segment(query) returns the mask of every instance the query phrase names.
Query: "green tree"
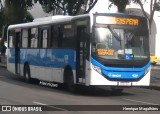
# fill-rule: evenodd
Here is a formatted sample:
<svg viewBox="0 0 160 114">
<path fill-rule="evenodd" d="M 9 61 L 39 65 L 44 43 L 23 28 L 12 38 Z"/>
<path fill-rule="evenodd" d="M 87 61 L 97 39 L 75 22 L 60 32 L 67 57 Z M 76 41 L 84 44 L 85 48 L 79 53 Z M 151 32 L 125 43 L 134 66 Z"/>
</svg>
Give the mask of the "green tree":
<svg viewBox="0 0 160 114">
<path fill-rule="evenodd" d="M 4 15 L 3 12 L 0 12 L 0 30 L 1 32 L 4 21 L 4 17 L 3 19 Z"/>
<path fill-rule="evenodd" d="M 4 43 L 4 39 L 2 38 L 3 36 L 3 29 L 4 31 L 3 27 L 4 23 L 4 18 L 3 5 L 1 0 L 0 1 L 0 36 L 2 39 L 0 42 L 0 51 L 1 49 L 1 48 Z"/>
<path fill-rule="evenodd" d="M 108 6 L 111 7 L 113 5 L 117 6 L 118 12 L 125 12 L 126 6 L 128 3 L 129 5 L 129 0 L 108 0 L 112 3 Z"/>
<path fill-rule="evenodd" d="M 26 12 L 29 7 L 32 7 L 33 3 L 32 5 L 32 0 L 5 0 L 4 14 L 5 16 L 6 23 L 9 24 L 22 23 L 25 17 Z"/>
<path fill-rule="evenodd" d="M 1 34 L 3 23 L 4 23 L 4 19 L 3 6 L 1 0 L 0 1 L 0 32 Z"/>
<path fill-rule="evenodd" d="M 3 5 L 2 6 L 2 1 L 0 0 L 0 19 L 4 20 L 2 21 L 0 21 L 0 26 L 2 33 L 2 41 L 0 43 L 2 46 L 5 39 L 6 41 L 7 31 L 6 33 L 8 25 L 13 24 L 21 23 L 27 21 L 27 19 L 30 19 L 32 22 L 33 18 L 27 11 L 28 8 L 32 7 L 33 3 L 32 4 L 32 0 L 3 0 L 5 1 Z"/>
<path fill-rule="evenodd" d="M 30 13 L 31 12 L 25 11 L 23 22 L 32 22 L 34 18 L 33 17 Z"/>
<path fill-rule="evenodd" d="M 44 11 L 48 13 L 49 12 L 53 12 L 53 15 L 56 14 L 55 11 L 56 13 L 58 9 L 58 12 L 61 11 L 64 13 L 62 14 L 75 15 L 76 15 L 81 13 L 83 14 L 87 13 L 94 7 L 98 0 L 34 0 L 36 4 L 37 1 L 39 1 L 39 2 L 42 6 L 44 9 Z"/>
</svg>

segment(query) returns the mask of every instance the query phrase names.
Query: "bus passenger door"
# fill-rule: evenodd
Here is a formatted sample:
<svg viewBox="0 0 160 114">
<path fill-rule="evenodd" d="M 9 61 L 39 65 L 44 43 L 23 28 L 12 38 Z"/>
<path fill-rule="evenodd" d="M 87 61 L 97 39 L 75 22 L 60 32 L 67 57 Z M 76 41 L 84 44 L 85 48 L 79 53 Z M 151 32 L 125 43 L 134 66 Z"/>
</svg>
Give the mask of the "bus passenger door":
<svg viewBox="0 0 160 114">
<path fill-rule="evenodd" d="M 20 74 L 20 44 L 21 32 L 15 32 L 15 37 L 16 35 L 15 42 L 15 74 Z"/>
<path fill-rule="evenodd" d="M 76 82 L 79 83 L 85 83 L 85 78 L 86 72 L 85 68 L 86 70 L 86 37 L 85 30 L 86 32 L 86 27 L 82 26 L 78 27 L 77 28 L 77 38 L 76 42 L 77 40 L 76 53 Z"/>
</svg>

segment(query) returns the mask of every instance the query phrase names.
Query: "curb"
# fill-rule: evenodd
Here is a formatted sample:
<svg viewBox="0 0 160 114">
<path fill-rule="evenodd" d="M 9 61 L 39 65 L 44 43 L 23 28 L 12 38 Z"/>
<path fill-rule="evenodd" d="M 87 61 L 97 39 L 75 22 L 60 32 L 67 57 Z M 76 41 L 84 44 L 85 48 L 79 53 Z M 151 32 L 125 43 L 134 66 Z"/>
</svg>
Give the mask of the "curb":
<svg viewBox="0 0 160 114">
<path fill-rule="evenodd" d="M 160 70 L 160 68 L 151 68 L 151 70 Z"/>
<path fill-rule="evenodd" d="M 139 88 L 142 88 L 147 89 L 160 91 L 160 83 L 159 85 L 155 84 L 150 84 L 150 86 L 143 86 Z"/>
<path fill-rule="evenodd" d="M 151 65 L 151 71 L 152 69 L 155 70 L 160 70 L 160 64 L 156 65 Z"/>
<path fill-rule="evenodd" d="M 160 66 L 160 65 L 159 61 L 156 65 L 152 65 L 155 66 Z"/>
<path fill-rule="evenodd" d="M 152 84 L 154 85 L 150 84 L 152 85 L 146 88 L 148 89 L 159 90 L 160 90 L 160 85 L 158 85 Z"/>
</svg>

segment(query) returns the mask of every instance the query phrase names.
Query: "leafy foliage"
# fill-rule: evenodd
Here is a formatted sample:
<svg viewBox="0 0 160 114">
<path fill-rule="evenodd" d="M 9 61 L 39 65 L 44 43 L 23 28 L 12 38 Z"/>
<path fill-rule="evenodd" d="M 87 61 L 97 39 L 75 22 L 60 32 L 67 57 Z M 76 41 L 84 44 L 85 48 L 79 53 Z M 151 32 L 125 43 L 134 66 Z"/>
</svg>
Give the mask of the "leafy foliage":
<svg viewBox="0 0 160 114">
<path fill-rule="evenodd" d="M 109 0 L 111 3 L 109 7 L 111 7 L 113 4 L 117 6 L 119 12 L 124 12 L 126 8 L 126 5 L 129 4 L 129 0 Z"/>
<path fill-rule="evenodd" d="M 0 12 L 0 30 L 1 32 L 4 21 L 4 17 L 3 19 L 4 15 L 3 12 Z"/>
<path fill-rule="evenodd" d="M 26 12 L 29 7 L 32 7 L 33 3 L 32 5 L 32 0 L 5 0 L 5 6 L 4 11 L 5 19 L 7 24 L 20 23 L 22 23 L 24 18 L 25 18 L 25 16 Z"/>
<path fill-rule="evenodd" d="M 6 33 L 8 25 L 13 24 L 20 23 L 28 21 L 32 21 L 33 19 L 33 18 L 27 11 L 27 9 L 32 7 L 33 5 L 32 0 L 5 0 L 5 6 L 2 5 L 2 1 L 0 0 L 0 21 L 1 19 L 0 24 L 0 31 L 2 31 L 2 42 L 1 40 L 0 44 L 3 44 L 3 41 L 6 40 L 7 35 L 6 34 L 8 33 Z"/>
<path fill-rule="evenodd" d="M 58 13 L 58 15 L 61 11 L 64 15 L 76 15 L 80 13 L 88 13 L 94 6 L 97 2 L 99 0 L 33 0 L 36 2 L 34 3 L 39 2 L 41 4 L 45 12 L 53 12 L 53 15 Z"/>
<path fill-rule="evenodd" d="M 158 1 L 155 5 L 155 9 L 158 11 L 160 11 L 160 5 L 160 0 L 159 1 L 159 3 Z"/>
</svg>

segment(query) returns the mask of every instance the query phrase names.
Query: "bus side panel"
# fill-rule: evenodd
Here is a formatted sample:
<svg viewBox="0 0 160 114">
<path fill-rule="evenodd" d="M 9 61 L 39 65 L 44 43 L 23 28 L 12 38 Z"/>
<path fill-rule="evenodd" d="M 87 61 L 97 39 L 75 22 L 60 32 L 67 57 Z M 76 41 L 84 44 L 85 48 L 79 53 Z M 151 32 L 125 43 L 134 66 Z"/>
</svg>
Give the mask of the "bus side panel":
<svg viewBox="0 0 160 114">
<path fill-rule="evenodd" d="M 41 80 L 48 81 L 53 81 L 52 74 L 52 68 L 51 67 L 47 67 L 39 66 L 30 65 L 30 69 L 31 77 L 34 78 Z"/>
<path fill-rule="evenodd" d="M 7 70 L 13 73 L 14 75 L 15 73 L 15 64 L 13 63 L 7 63 Z"/>
<path fill-rule="evenodd" d="M 63 74 L 65 66 L 69 65 L 73 70 L 75 73 L 75 61 L 74 56 L 75 51 L 70 49 L 27 49 L 27 51 L 23 50 L 22 52 L 23 52 L 21 56 L 22 60 L 22 63 L 28 62 L 29 63 L 31 76 L 32 78 L 36 78 L 42 80 L 49 81 L 53 81 L 62 83 L 63 81 Z"/>
<path fill-rule="evenodd" d="M 7 62 L 8 60 L 7 65 L 7 70 L 15 74 L 15 49 L 13 48 L 9 49 L 11 48 L 8 48 L 8 56 L 7 54 L 8 58 Z"/>
<path fill-rule="evenodd" d="M 23 72 L 24 73 L 23 71 L 24 65 L 25 64 L 20 64 L 20 76 L 24 76 Z"/>
</svg>

